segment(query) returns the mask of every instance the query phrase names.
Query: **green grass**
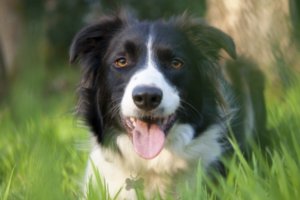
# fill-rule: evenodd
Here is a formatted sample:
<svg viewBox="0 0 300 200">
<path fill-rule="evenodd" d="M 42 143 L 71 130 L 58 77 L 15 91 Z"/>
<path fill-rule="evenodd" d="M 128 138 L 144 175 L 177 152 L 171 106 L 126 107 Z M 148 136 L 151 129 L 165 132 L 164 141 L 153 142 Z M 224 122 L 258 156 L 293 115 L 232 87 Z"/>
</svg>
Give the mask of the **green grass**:
<svg viewBox="0 0 300 200">
<path fill-rule="evenodd" d="M 22 60 L 25 66 L 13 85 L 9 96 L 0 108 L 0 200 L 37 199 L 78 199 L 82 196 L 80 183 L 83 177 L 88 153 L 88 132 L 83 128 L 79 126 L 73 114 L 73 110 L 76 100 L 75 93 L 78 69 L 73 69 L 67 66 L 55 66 L 55 70 L 45 66 L 42 58 L 36 59 L 34 52 L 38 52 L 39 44 L 31 54 L 26 54 Z M 203 175 L 201 169 L 198 170 L 196 183 L 193 188 L 183 182 L 179 192 L 183 199 L 273 199 L 300 199 L 300 116 L 300 82 L 298 79 L 292 87 L 279 94 L 270 84 L 267 91 L 268 119 L 268 127 L 271 132 L 265 133 L 269 139 L 269 145 L 264 148 L 256 146 L 249 161 L 244 160 L 237 147 L 234 157 L 225 162 L 229 169 L 229 173 L 226 179 L 216 174 L 217 184 Z M 107 195 L 105 188 L 105 184 L 98 181 L 100 185 L 96 191 L 92 187 L 87 199 L 105 199 Z M 63 82 L 59 86 L 54 84 L 58 82 Z"/>
</svg>

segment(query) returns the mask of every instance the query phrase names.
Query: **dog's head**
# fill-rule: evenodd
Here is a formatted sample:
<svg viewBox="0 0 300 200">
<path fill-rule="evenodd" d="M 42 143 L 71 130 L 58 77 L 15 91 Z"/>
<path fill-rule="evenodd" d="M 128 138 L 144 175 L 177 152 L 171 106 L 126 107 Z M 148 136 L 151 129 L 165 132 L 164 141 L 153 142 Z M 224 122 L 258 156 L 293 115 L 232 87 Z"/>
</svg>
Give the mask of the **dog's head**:
<svg viewBox="0 0 300 200">
<path fill-rule="evenodd" d="M 97 23 L 84 28 L 75 36 L 70 51 L 70 62 L 80 61 L 83 71 L 83 75 L 81 84 L 79 110 L 84 116 L 88 124 L 101 143 L 110 143 L 116 132 L 126 133 L 131 139 L 135 150 L 142 157 L 148 159 L 155 157 L 162 149 L 168 133 L 175 123 L 188 123 L 196 129 L 200 131 L 218 118 L 218 106 L 222 101 L 218 91 L 218 71 L 216 63 L 220 49 L 227 51 L 231 56 L 235 58 L 235 47 L 231 38 L 219 30 L 208 25 L 202 21 L 191 19 L 185 16 L 173 18 L 168 21 L 139 21 L 133 18 L 117 15 L 104 17 Z"/>
</svg>

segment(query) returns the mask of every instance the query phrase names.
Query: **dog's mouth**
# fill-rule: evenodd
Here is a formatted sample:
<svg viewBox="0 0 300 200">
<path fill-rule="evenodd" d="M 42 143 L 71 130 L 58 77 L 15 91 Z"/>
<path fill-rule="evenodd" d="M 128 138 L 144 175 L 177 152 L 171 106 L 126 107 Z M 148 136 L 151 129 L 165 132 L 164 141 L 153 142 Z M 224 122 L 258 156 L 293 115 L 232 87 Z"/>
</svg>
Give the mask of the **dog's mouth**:
<svg viewBox="0 0 300 200">
<path fill-rule="evenodd" d="M 166 117 L 153 117 L 149 116 L 140 118 L 132 117 L 124 117 L 123 122 L 132 140 L 133 144 L 135 150 L 138 155 L 145 159 L 151 159 L 155 157 L 160 153 L 163 148 L 166 136 L 168 132 L 175 122 L 176 120 L 176 116 L 177 115 L 173 114 Z"/>
</svg>

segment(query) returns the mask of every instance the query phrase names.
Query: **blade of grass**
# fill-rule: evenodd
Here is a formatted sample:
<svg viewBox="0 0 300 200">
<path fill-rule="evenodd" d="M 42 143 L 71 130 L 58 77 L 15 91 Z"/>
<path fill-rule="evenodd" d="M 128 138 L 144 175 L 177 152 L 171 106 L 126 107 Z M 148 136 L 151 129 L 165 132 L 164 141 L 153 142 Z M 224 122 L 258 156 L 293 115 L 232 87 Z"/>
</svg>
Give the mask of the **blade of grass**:
<svg viewBox="0 0 300 200">
<path fill-rule="evenodd" d="M 2 200 L 7 200 L 10 192 L 11 185 L 14 172 L 15 168 L 14 166 L 13 168 L 10 175 L 6 188 L 3 196 L 1 199 Z"/>
</svg>

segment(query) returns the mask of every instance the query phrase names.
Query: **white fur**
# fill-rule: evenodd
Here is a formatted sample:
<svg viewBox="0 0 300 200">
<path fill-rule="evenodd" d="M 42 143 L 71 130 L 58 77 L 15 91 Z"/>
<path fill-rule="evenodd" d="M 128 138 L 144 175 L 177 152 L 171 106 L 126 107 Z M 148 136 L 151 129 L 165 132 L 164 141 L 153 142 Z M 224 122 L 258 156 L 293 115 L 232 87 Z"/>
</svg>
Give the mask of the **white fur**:
<svg viewBox="0 0 300 200">
<path fill-rule="evenodd" d="M 163 96 L 162 100 L 159 106 L 153 111 L 153 115 L 156 115 L 164 117 L 174 113 L 180 105 L 180 99 L 178 93 L 178 91 L 167 82 L 163 75 L 158 69 L 154 58 L 152 46 L 153 38 L 150 34 L 147 44 L 146 43 L 147 49 L 147 61 L 144 68 L 136 72 L 131 78 L 125 90 L 124 95 L 121 102 L 121 111 L 124 116 L 128 116 L 139 117 L 139 109 L 134 103 L 132 97 L 132 93 L 135 87 L 143 85 L 152 86 L 162 89 Z"/>
<path fill-rule="evenodd" d="M 187 179 L 192 179 L 195 175 L 196 166 L 200 160 L 205 169 L 222 154 L 222 150 L 221 145 L 218 141 L 224 130 L 223 124 L 215 124 L 211 126 L 197 138 L 193 140 L 194 130 L 189 124 L 175 124 L 169 134 L 164 148 L 158 156 L 151 160 L 146 160 L 138 156 L 134 150 L 131 140 L 125 133 L 118 136 L 117 140 L 117 144 L 121 153 L 124 157 L 120 156 L 118 153 L 100 146 L 94 141 L 94 147 L 90 155 L 90 162 L 87 169 L 86 178 L 86 183 L 91 176 L 94 182 L 94 174 L 91 166 L 91 162 L 95 165 L 105 182 L 108 186 L 109 192 L 112 197 L 121 189 L 118 199 L 136 199 L 135 190 L 126 190 L 126 179 L 142 178 L 144 181 L 144 190 L 146 197 L 150 198 L 158 191 L 162 196 L 171 188 L 176 188 L 176 177 L 181 176 L 188 176 Z"/>
</svg>

